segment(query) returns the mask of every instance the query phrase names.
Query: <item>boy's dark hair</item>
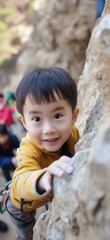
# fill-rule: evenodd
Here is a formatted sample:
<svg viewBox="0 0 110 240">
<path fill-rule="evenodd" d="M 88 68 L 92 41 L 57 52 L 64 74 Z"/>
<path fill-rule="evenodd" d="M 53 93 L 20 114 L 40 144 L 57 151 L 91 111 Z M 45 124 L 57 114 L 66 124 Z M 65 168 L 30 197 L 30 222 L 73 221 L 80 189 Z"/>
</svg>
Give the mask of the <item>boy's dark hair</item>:
<svg viewBox="0 0 110 240">
<path fill-rule="evenodd" d="M 76 106 L 77 102 L 77 87 L 74 81 L 68 72 L 63 69 L 56 67 L 50 67 L 52 68 L 44 69 L 42 68 L 36 69 L 25 75 L 24 77 L 19 84 L 17 88 L 15 96 L 16 96 L 16 104 L 18 112 L 23 115 L 23 109 L 25 101 L 27 96 L 30 96 L 31 100 L 33 100 L 39 104 L 42 102 L 46 102 L 48 103 L 53 102 L 56 100 L 55 95 L 55 93 L 57 93 L 59 97 L 64 99 L 68 101 L 72 107 L 73 111 Z"/>
<path fill-rule="evenodd" d="M 4 125 L 0 124 L 0 134 L 3 135 L 9 135 L 9 133 L 7 127 Z"/>
</svg>

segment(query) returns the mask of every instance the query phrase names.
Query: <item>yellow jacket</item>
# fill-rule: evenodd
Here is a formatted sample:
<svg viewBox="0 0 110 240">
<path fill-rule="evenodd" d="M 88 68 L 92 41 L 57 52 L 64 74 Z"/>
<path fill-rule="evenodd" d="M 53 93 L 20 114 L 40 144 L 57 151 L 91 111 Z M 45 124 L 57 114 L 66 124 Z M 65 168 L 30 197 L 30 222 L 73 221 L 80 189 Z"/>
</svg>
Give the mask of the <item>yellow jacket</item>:
<svg viewBox="0 0 110 240">
<path fill-rule="evenodd" d="M 22 140 L 20 147 L 17 152 L 18 166 L 15 171 L 13 176 L 10 195 L 12 201 L 15 206 L 25 212 L 31 211 L 43 205 L 51 200 L 52 196 L 52 192 L 47 194 L 45 191 L 45 193 L 41 195 L 37 193 L 36 187 L 36 183 L 38 179 L 42 174 L 46 172 L 47 167 L 54 161 L 59 159 L 60 157 L 58 154 L 45 150 L 34 142 L 33 142 L 28 133 L 27 133 L 26 137 Z M 71 154 L 74 155 L 75 153 L 74 144 L 78 141 L 79 137 L 79 133 L 78 129 L 74 126 L 72 128 L 71 134 L 67 142 L 68 147 Z"/>
</svg>

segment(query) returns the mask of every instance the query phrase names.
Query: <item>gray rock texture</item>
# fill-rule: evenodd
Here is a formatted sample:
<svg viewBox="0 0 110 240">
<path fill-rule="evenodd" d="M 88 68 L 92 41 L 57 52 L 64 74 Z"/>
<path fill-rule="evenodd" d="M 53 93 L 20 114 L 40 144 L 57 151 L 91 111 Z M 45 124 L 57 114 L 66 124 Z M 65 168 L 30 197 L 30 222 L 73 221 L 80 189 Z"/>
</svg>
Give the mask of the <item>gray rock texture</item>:
<svg viewBox="0 0 110 240">
<path fill-rule="evenodd" d="M 110 127 L 109 123 L 110 115 L 110 0 L 107 0 L 104 11 L 101 18 L 97 20 L 96 25 L 93 31 L 86 53 L 86 59 L 83 71 L 78 84 L 79 96 L 78 104 L 80 107 L 80 112 L 77 125 L 81 131 L 82 136 L 76 146 L 76 153 L 72 160 L 74 163 L 74 173 L 70 176 L 65 176 L 62 178 L 54 178 L 54 196 L 47 213 L 42 214 L 36 223 L 34 230 L 34 240 L 91 240 L 110 240 L 110 188 L 109 184 L 110 178 Z"/>
<path fill-rule="evenodd" d="M 80 112 L 77 124 L 80 129 L 82 133 L 82 134 L 88 132 L 88 123 L 90 123 L 89 126 L 89 131 L 92 131 L 93 128 L 98 129 L 102 129 L 103 126 L 107 123 L 109 123 L 110 105 L 109 97 L 110 95 L 110 12 L 109 1 L 107 1 L 106 4 L 105 12 L 103 13 L 102 18 L 98 19 L 95 27 L 92 33 L 92 34 L 86 53 L 86 63 L 85 61 L 84 69 L 80 78 L 78 86 L 79 92 L 78 97 L 79 95 L 78 105 L 82 107 L 80 107 Z"/>
<path fill-rule="evenodd" d="M 61 0 L 62 1 L 56 0 L 52 0 L 50 1 L 46 1 L 45 8 L 43 8 L 38 12 L 36 14 L 36 22 L 33 34 L 32 33 L 31 41 L 28 42 L 26 47 L 19 58 L 17 62 L 17 66 L 18 72 L 20 68 L 24 72 L 29 68 L 27 67 L 38 65 L 48 67 L 55 65 L 60 66 L 70 71 L 70 72 L 75 80 L 78 80 L 83 68 L 84 63 L 85 59 L 85 53 L 95 21 L 95 6 L 94 1 L 82 0 L 79 1 L 75 0 L 67 0 L 69 1 Z M 21 64 L 25 61 L 25 65 Z M 89 8 L 92 11 L 88 11 Z"/>
<path fill-rule="evenodd" d="M 110 125 L 102 133 L 98 135 L 90 149 L 79 151 L 73 159 L 74 163 L 74 174 L 70 177 L 65 176 L 65 179 L 55 179 L 54 186 L 54 198 L 50 209 L 49 218 L 49 222 L 47 226 L 47 239 L 52 240 L 56 239 L 59 240 L 64 240 L 68 239 L 70 240 L 74 239 L 83 240 L 81 239 L 88 240 L 88 239 L 93 240 L 103 239 L 110 240 L 110 204 L 110 189 L 109 185 L 110 171 Z"/>
<path fill-rule="evenodd" d="M 99 134 L 97 136 L 94 142 L 90 148 L 85 150 L 81 150 L 73 157 L 74 165 L 74 172 L 71 176 L 66 176 L 62 179 L 55 178 L 54 183 L 54 197 L 48 212 L 41 215 L 35 227 L 34 240 L 40 239 L 42 240 L 46 239 L 51 240 L 70 240 L 74 239 L 83 240 L 94 240 L 103 239 L 110 240 L 110 188 L 109 184 L 110 178 L 110 126 L 108 126 Z M 41 238 L 37 237 L 40 236 Z"/>
</svg>

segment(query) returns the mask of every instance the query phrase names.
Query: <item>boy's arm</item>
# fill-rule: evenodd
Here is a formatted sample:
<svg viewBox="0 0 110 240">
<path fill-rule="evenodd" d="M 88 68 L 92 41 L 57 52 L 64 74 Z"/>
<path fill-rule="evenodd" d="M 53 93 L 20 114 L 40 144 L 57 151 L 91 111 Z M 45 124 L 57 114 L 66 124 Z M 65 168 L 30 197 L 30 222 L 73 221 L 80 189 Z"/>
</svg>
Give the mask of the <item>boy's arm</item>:
<svg viewBox="0 0 110 240">
<path fill-rule="evenodd" d="M 20 208 L 21 200 L 22 199 L 24 199 L 25 202 L 27 202 L 24 207 L 28 206 L 26 205 L 30 206 L 30 209 L 39 208 L 37 207 L 43 206 L 43 205 L 51 200 L 53 194 L 52 193 L 47 193 L 45 192 L 42 194 L 37 193 L 36 185 L 37 179 L 39 179 L 41 175 L 42 175 L 46 172 L 46 168 L 42 169 L 37 165 L 36 164 L 35 160 L 33 160 L 33 165 L 32 163 L 32 159 L 26 163 L 26 164 L 24 163 L 16 168 L 12 179 L 12 183 L 11 187 L 10 196 L 13 203 L 17 208 Z M 27 208 L 29 209 L 29 207 Z"/>
<path fill-rule="evenodd" d="M 15 171 L 13 176 L 11 188 L 11 199 L 13 203 L 14 203 L 16 207 L 19 207 L 19 202 L 23 199 L 27 201 L 36 202 L 36 207 L 39 207 L 43 205 L 47 202 L 51 200 L 52 194 L 52 183 L 53 177 L 54 175 L 63 177 L 62 176 L 66 173 L 70 174 L 72 171 L 72 169 L 68 169 L 67 166 L 68 165 L 72 166 L 72 162 L 71 159 L 65 156 L 61 157 L 59 160 L 52 162 L 54 163 L 47 164 L 48 162 L 44 165 L 50 166 L 46 168 L 41 168 L 39 161 L 37 161 L 37 159 L 41 159 L 41 156 L 37 156 L 37 152 L 35 148 L 30 143 L 24 139 L 22 143 L 20 149 L 19 147 L 17 157 L 19 164 L 18 162 L 18 166 Z M 44 159 L 45 162 L 49 160 Z"/>
<path fill-rule="evenodd" d="M 14 203 L 14 198 L 18 200 L 19 201 L 21 201 L 21 197 L 22 198 L 28 201 L 38 201 L 38 206 L 36 207 L 39 207 L 43 205 L 51 199 L 52 195 L 52 186 L 53 176 L 55 175 L 61 177 L 66 173 L 67 174 L 71 174 L 73 171 L 73 164 L 70 158 L 64 156 L 59 159 L 60 160 L 55 161 L 47 168 L 41 169 L 34 159 L 32 165 L 32 159 L 30 160 L 28 159 L 25 164 L 18 166 L 14 173 L 11 189 L 11 198 Z"/>
<path fill-rule="evenodd" d="M 49 193 L 50 191 L 51 193 L 52 189 L 53 176 L 63 177 L 66 174 L 70 175 L 71 173 L 72 175 L 73 169 L 73 162 L 70 158 L 66 156 L 62 156 L 60 159 L 54 162 L 48 167 L 46 171 L 38 180 L 36 184 L 36 188 L 38 193 L 41 194 L 45 192 Z"/>
</svg>

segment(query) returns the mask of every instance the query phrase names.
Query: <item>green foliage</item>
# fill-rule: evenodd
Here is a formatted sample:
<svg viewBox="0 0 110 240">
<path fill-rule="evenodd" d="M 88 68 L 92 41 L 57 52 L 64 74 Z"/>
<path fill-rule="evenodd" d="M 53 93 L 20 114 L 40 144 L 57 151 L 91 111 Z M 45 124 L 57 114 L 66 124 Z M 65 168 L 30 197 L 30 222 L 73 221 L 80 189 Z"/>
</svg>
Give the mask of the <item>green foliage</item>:
<svg viewBox="0 0 110 240">
<path fill-rule="evenodd" d="M 0 20 L 0 43 L 6 39 L 11 39 L 13 35 L 8 29 L 8 23 L 5 22 L 7 21 L 4 21 L 5 16 L 6 17 L 10 15 L 15 12 L 15 10 L 11 8 L 0 8 L 0 16 L 1 18 L 2 16 L 3 20 Z"/>
<path fill-rule="evenodd" d="M 13 68 L 14 69 L 16 62 L 16 56 L 12 56 L 10 57 L 10 56 L 6 58 L 5 56 L 5 58 L 2 62 L 1 66 L 6 69 L 9 70 Z"/>
<path fill-rule="evenodd" d="M 12 64 L 12 63 L 10 59 L 5 59 L 2 63 L 2 67 L 3 65 L 6 69 L 7 66 L 7 68 L 11 66 Z"/>
<path fill-rule="evenodd" d="M 6 39 L 9 38 L 7 39 L 11 39 L 13 35 L 11 32 L 7 31 L 1 33 L 0 31 L 0 42 L 1 42 Z"/>
<path fill-rule="evenodd" d="M 6 45 L 2 45 L 2 51 L 9 53 L 13 52 L 12 51 L 12 47 L 8 45 L 4 44 Z"/>
<path fill-rule="evenodd" d="M 7 24 L 2 21 L 0 21 L 0 31 L 6 30 L 7 26 Z"/>
<path fill-rule="evenodd" d="M 10 15 L 15 12 L 15 9 L 11 8 L 0 8 L 0 16 L 5 16 Z"/>
<path fill-rule="evenodd" d="M 33 15 L 34 10 L 33 7 L 33 1 L 28 4 L 28 9 L 27 9 L 29 14 L 32 15 Z"/>
<path fill-rule="evenodd" d="M 28 0 L 28 4 L 23 3 L 23 13 L 22 10 L 19 14 L 19 11 L 16 5 L 17 4 L 12 5 L 9 7 L 7 7 L 7 3 L 4 3 L 4 8 L 2 5 L 0 8 L 0 66 L 3 62 L 3 65 L 9 66 L 10 64 L 9 60 L 7 60 L 17 53 L 17 49 L 19 52 L 19 48 L 15 43 L 14 45 L 13 39 L 15 39 L 18 37 L 19 33 L 14 33 L 12 26 L 14 25 L 14 29 L 18 24 L 22 25 L 21 21 L 23 21 L 29 24 L 32 23 L 33 15 L 34 11 L 33 6 L 33 0 L 29 1 Z M 24 20 L 21 20 L 21 13 L 24 17 L 25 15 Z M 17 20 L 15 21 L 14 19 L 17 15 Z M 0 1 L 4 1 L 4 2 L 6 1 L 2 0 Z M 20 18 L 19 16 L 20 13 Z"/>
</svg>

